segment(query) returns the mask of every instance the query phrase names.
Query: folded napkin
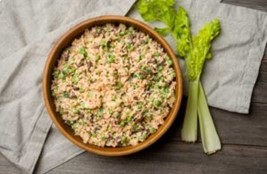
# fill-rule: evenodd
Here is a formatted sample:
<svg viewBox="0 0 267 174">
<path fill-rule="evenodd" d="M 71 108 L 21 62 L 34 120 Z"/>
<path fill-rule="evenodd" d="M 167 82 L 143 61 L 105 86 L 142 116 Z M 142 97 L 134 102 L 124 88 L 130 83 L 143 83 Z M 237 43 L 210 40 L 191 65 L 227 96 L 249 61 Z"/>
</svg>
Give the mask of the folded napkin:
<svg viewBox="0 0 267 174">
<path fill-rule="evenodd" d="M 82 152 L 82 150 L 74 146 L 60 134 L 52 124 L 42 101 L 41 87 L 42 71 L 49 51 L 58 37 L 72 26 L 90 17 L 109 14 L 125 15 L 131 7 L 135 0 L 91 0 L 85 1 L 59 0 L 55 1 L 51 0 L 36 1 L 26 0 L 1 0 L 0 5 L 0 86 L 0 152 L 5 155 L 8 159 L 28 173 L 32 173 L 35 168 L 36 173 L 44 173 L 49 170 Z M 207 63 L 204 74 L 203 81 L 209 104 L 219 108 L 242 113 L 248 113 L 252 90 L 256 80 L 267 37 L 267 17 L 266 13 L 219 3 L 219 1 L 205 0 L 178 0 L 179 4 L 183 5 L 189 12 L 194 33 L 207 21 L 215 17 L 221 18 L 222 24 L 222 34 L 214 43 L 214 53 L 213 60 Z M 141 19 L 133 9 L 129 16 Z M 176 45 L 169 36 L 167 39 L 171 45 Z M 183 62 L 181 64 L 184 70 Z"/>
<path fill-rule="evenodd" d="M 23 170 L 28 173 L 32 173 L 35 167 L 37 160 L 39 164 L 36 173 L 43 173 L 82 152 L 83 151 L 76 147 L 63 137 L 55 128 L 52 124 L 44 106 L 41 90 L 41 86 L 42 74 L 46 59 L 50 49 L 58 38 L 72 26 L 82 21 L 91 17 L 110 14 L 117 15 L 125 15 L 131 7 L 135 0 L 112 0 L 108 1 L 104 0 L 90 0 L 86 1 L 80 0 L 45 0 L 41 1 L 19 0 L 5 0 L 1 2 L 0 21 L 0 75 L 0 113 L 1 117 L 0 122 L 0 149 L 1 153 Z"/>
</svg>

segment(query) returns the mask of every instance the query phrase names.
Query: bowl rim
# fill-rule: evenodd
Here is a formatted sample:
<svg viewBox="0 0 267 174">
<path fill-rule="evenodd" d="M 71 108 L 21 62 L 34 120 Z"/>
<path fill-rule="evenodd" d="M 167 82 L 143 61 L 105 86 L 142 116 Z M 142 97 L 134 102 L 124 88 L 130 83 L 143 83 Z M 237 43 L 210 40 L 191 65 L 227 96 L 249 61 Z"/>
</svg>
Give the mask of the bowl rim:
<svg viewBox="0 0 267 174">
<path fill-rule="evenodd" d="M 105 15 L 91 18 L 83 21 L 72 27 L 60 37 L 55 43 L 50 51 L 46 61 L 43 73 L 42 88 L 44 102 L 48 112 L 48 114 L 59 131 L 70 141 L 77 146 L 85 150 L 99 155 L 110 156 L 122 156 L 132 154 L 136 152 L 140 151 L 146 148 L 154 143 L 163 136 L 170 127 L 176 118 L 180 107 L 182 98 L 183 90 L 183 86 L 181 70 L 175 54 L 170 46 L 163 37 L 159 35 L 156 31 L 146 24 L 140 21 L 127 17 L 123 16 L 111 15 Z M 110 147 L 97 148 L 93 148 L 77 140 L 63 128 L 56 118 L 56 114 L 51 105 L 51 101 L 49 101 L 50 89 L 50 82 L 48 80 L 51 75 L 49 72 L 50 67 L 55 55 L 57 50 L 60 46 L 66 39 L 70 35 L 78 31 L 78 29 L 91 24 L 91 23 L 102 21 L 104 23 L 112 23 L 116 22 L 121 23 L 125 23 L 126 25 L 133 24 L 135 28 L 140 29 L 144 30 L 158 42 L 164 49 L 168 56 L 172 59 L 176 75 L 176 99 L 173 107 L 166 118 L 169 117 L 171 118 L 167 121 L 165 120 L 164 124 L 160 126 L 163 127 L 161 131 L 156 132 L 154 137 L 150 139 L 149 138 L 142 142 L 136 145 L 121 151 L 113 151 L 115 150 L 107 151 Z M 112 149 L 118 149 L 121 147 L 116 147 Z"/>
</svg>

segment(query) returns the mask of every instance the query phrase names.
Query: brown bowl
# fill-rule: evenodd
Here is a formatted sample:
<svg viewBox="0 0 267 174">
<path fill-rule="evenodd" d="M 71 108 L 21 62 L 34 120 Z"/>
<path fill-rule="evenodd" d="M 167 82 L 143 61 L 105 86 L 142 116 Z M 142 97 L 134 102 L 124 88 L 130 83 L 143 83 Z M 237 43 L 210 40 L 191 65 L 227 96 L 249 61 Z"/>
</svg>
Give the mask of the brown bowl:
<svg viewBox="0 0 267 174">
<path fill-rule="evenodd" d="M 117 16 L 102 16 L 100 17 L 92 18 L 80 23 L 72 28 L 61 37 L 56 43 L 52 49 L 49 55 L 44 69 L 43 78 L 43 94 L 46 107 L 51 118 L 53 122 L 63 135 L 67 138 L 73 143 L 81 148 L 86 150 L 100 155 L 111 156 L 119 156 L 131 154 L 139 151 L 149 146 L 158 140 L 169 128 L 175 119 L 180 106 L 182 95 L 182 78 L 180 68 L 176 57 L 170 46 L 168 44 L 161 36 L 150 27 L 143 23 L 133 19 L 127 17 Z M 173 62 L 176 74 L 176 80 L 177 84 L 176 89 L 176 100 L 173 107 L 170 112 L 166 118 L 164 123 L 155 133 L 151 135 L 144 141 L 135 146 L 119 147 L 111 148 L 113 147 L 100 147 L 90 144 L 84 144 L 82 140 L 79 136 L 75 136 L 73 130 L 66 124 L 64 122 L 59 113 L 56 112 L 55 105 L 53 99 L 51 95 L 51 87 L 52 73 L 57 61 L 56 60 L 60 57 L 63 50 L 70 45 L 73 40 L 78 37 L 83 33 L 86 28 L 89 28 L 94 26 L 106 24 L 107 23 L 113 23 L 117 24 L 122 23 L 128 26 L 132 26 L 138 30 L 143 32 L 147 34 L 159 43 L 160 43 Z"/>
</svg>

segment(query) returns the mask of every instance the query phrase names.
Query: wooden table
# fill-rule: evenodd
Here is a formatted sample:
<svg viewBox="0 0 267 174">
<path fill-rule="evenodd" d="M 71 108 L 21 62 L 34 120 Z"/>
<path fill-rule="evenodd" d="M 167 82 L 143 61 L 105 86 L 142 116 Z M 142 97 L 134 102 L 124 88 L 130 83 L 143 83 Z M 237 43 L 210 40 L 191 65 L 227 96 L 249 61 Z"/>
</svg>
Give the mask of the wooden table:
<svg viewBox="0 0 267 174">
<path fill-rule="evenodd" d="M 253 94 L 251 106 L 251 110 L 249 115 L 243 115 L 212 108 L 211 111 L 223 144 L 223 150 L 214 155 L 208 156 L 203 153 L 201 142 L 194 144 L 186 144 L 180 141 L 180 131 L 184 108 L 184 105 L 177 120 L 170 130 L 160 141 L 149 148 L 139 153 L 125 157 L 112 158 L 99 156 L 87 153 L 82 154 L 47 173 L 50 174 L 61 174 L 104 173 L 102 174 L 111 173 L 139 174 L 148 173 L 157 173 L 161 174 L 174 173 L 188 173 L 233 174 L 244 174 L 248 173 L 263 174 L 267 174 L 267 49 L 261 65 L 259 76 Z M 267 12 L 267 0 L 224 0 L 224 2 L 245 6 L 265 11 Z M 0 154 L 0 174 L 17 174 L 22 172 L 9 162 Z"/>
</svg>

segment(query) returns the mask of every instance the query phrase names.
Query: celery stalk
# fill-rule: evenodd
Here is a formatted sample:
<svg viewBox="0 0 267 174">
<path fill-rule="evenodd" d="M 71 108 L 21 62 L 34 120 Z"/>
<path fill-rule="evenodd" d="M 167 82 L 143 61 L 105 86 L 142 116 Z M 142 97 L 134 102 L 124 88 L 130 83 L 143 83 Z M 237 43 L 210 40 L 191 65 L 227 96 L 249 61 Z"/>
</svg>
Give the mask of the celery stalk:
<svg viewBox="0 0 267 174">
<path fill-rule="evenodd" d="M 198 100 L 198 94 L 199 84 L 199 80 L 195 80 L 193 81 L 189 81 L 189 90 L 187 104 L 186 110 L 182 131 L 181 137 L 183 141 L 189 142 L 193 142 L 197 141 L 197 124 Z"/>
<path fill-rule="evenodd" d="M 202 86 L 200 81 L 199 85 L 198 104 L 198 114 L 199 118 L 200 130 L 203 148 L 205 153 L 210 154 L 212 154 L 221 149 L 221 145 L 219 137 L 216 130 L 210 113 L 205 96 L 205 94 Z"/>
<path fill-rule="evenodd" d="M 163 22 L 166 26 L 156 30 L 165 35 L 169 33 L 173 36 L 177 44 L 176 49 L 180 57 L 184 57 L 187 71 L 187 76 L 189 80 L 189 91 L 186 112 L 182 129 L 181 137 L 183 141 L 190 142 L 194 142 L 197 140 L 197 136 L 198 118 L 199 120 L 200 128 L 203 146 L 205 153 L 210 154 L 215 152 L 221 149 L 220 139 L 219 138 L 213 123 L 202 86 L 200 82 L 200 79 L 205 61 L 212 58 L 211 50 L 212 42 L 220 33 L 221 28 L 219 19 L 213 20 L 205 25 L 195 36 L 191 34 L 190 24 L 190 20 L 186 11 L 181 5 L 176 11 L 175 7 L 175 0 L 140 0 L 137 4 L 137 8 L 142 17 L 147 21 L 158 21 Z"/>
</svg>

